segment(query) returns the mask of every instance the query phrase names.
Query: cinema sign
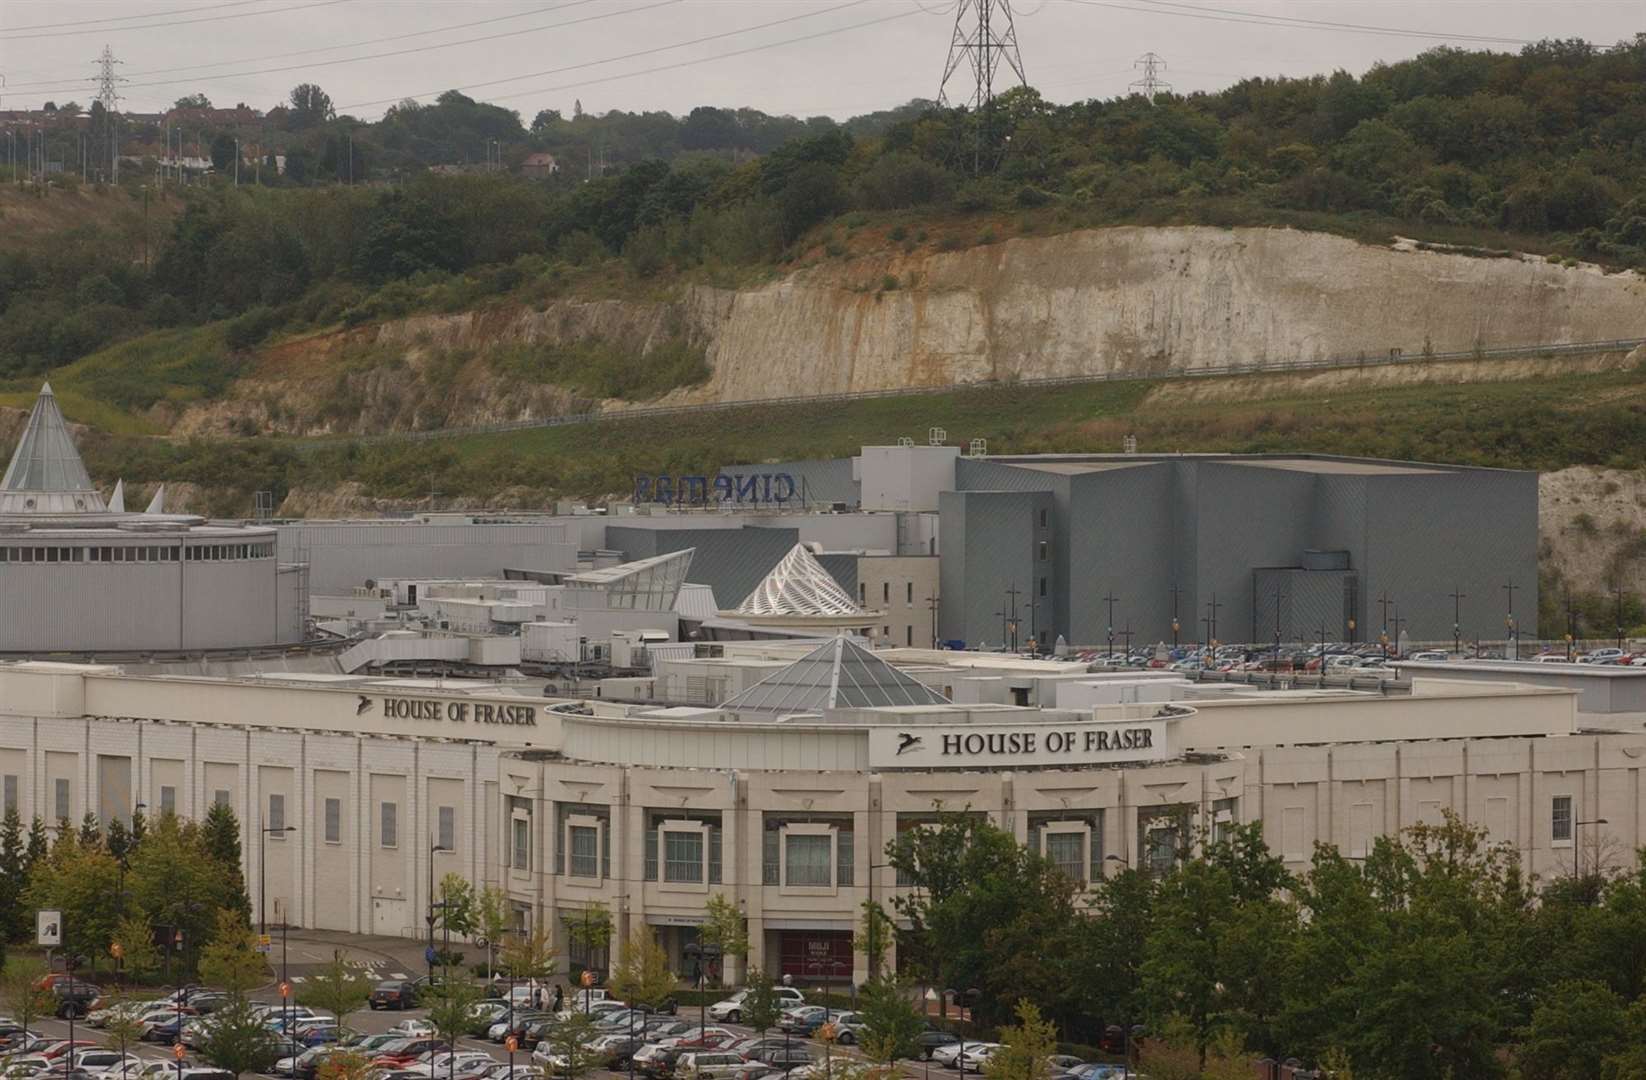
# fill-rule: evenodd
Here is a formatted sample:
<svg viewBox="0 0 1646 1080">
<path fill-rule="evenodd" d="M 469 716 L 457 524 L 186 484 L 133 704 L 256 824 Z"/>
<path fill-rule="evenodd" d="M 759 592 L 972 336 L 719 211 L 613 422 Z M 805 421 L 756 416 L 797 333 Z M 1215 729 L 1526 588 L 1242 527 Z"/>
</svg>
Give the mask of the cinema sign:
<svg viewBox="0 0 1646 1080">
<path fill-rule="evenodd" d="M 665 474 L 654 477 L 637 475 L 634 482 L 634 502 L 684 506 L 702 506 L 712 503 L 731 503 L 743 505 L 782 504 L 792 501 L 798 496 L 795 478 L 789 473 L 722 473 L 712 478 L 700 475 L 672 476 Z"/>
<path fill-rule="evenodd" d="M 956 768 L 1071 767 L 1170 760 L 1173 756 L 1167 719 L 1154 719 L 1084 723 L 923 725 L 870 727 L 870 768 Z"/>
</svg>

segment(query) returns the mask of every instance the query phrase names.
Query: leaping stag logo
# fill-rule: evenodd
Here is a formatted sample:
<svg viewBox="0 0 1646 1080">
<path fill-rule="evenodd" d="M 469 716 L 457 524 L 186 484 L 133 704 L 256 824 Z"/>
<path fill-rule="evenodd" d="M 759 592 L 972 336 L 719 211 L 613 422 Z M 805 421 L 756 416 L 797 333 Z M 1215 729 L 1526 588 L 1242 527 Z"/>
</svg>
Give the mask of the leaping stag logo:
<svg viewBox="0 0 1646 1080">
<path fill-rule="evenodd" d="M 365 695 L 357 695 L 358 701 L 356 711 L 357 716 L 363 715 L 371 710 L 373 706 L 373 700 Z"/>
<path fill-rule="evenodd" d="M 922 745 L 923 737 L 910 733 L 904 732 L 899 734 L 899 743 L 895 754 L 899 756 Z"/>
</svg>

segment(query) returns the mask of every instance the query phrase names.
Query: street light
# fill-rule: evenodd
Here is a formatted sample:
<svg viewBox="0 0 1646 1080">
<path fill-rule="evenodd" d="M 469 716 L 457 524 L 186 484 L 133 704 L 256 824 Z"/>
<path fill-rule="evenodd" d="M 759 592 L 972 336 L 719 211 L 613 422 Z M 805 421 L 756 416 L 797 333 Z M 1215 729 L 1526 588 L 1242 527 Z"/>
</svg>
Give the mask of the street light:
<svg viewBox="0 0 1646 1080">
<path fill-rule="evenodd" d="M 266 948 L 268 941 L 267 931 L 266 864 L 267 840 L 270 835 L 296 832 L 296 826 L 284 825 L 272 827 L 260 824 L 259 881 L 259 950 Z M 285 926 L 289 919 L 282 918 L 282 949 L 281 988 L 289 988 Z M 289 996 L 282 1000 L 283 1033 L 289 1043 L 291 1042 Z M 181 1012 L 179 1035 L 181 1039 Z"/>
<path fill-rule="evenodd" d="M 964 1010 L 970 1010 L 969 1014 L 962 1020 L 968 1024 L 974 1015 L 976 1003 L 981 996 L 981 992 L 976 987 L 964 991 L 949 989 L 943 992 Z M 956 1058 L 956 1068 L 964 1077 L 965 1069 L 964 1057 L 966 1041 L 963 1027 L 962 1029 L 959 1048 Z"/>
<path fill-rule="evenodd" d="M 427 930 L 427 940 L 425 956 L 428 972 L 428 979 L 432 989 L 433 982 L 435 955 L 434 942 L 435 907 L 434 892 L 434 855 L 453 850 L 440 844 L 431 837 L 428 866 L 428 890 L 427 895 L 428 911 L 426 916 Z"/>
</svg>

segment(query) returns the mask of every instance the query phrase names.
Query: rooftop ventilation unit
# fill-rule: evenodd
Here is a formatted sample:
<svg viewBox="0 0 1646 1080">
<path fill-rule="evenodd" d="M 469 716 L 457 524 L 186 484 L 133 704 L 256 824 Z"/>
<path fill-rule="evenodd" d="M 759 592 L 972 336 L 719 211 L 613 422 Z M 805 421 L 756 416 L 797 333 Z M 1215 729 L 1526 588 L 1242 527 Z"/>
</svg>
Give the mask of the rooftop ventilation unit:
<svg viewBox="0 0 1646 1080">
<path fill-rule="evenodd" d="M 969 456 L 976 457 L 987 456 L 987 440 L 983 438 L 975 438 L 970 441 L 968 451 Z"/>
<path fill-rule="evenodd" d="M 912 437 L 903 436 L 899 436 L 897 445 L 900 447 L 912 447 L 914 444 Z"/>
<path fill-rule="evenodd" d="M 1122 452 L 1126 454 L 1133 454 L 1137 453 L 1137 439 L 1135 435 L 1128 435 L 1123 437 Z"/>
<path fill-rule="evenodd" d="M 947 437 L 946 429 L 936 426 L 929 428 L 928 435 L 928 445 L 935 447 L 946 445 Z"/>
</svg>

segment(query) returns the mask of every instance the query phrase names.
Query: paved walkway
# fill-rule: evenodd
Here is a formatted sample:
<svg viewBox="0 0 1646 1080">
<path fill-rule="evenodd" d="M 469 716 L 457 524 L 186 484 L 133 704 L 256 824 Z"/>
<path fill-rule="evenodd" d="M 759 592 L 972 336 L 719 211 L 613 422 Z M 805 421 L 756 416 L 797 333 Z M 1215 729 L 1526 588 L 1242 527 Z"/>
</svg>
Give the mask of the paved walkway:
<svg viewBox="0 0 1646 1080">
<path fill-rule="evenodd" d="M 286 939 L 284 961 L 293 981 L 301 982 L 339 956 L 345 961 L 379 979 L 406 978 L 427 973 L 424 942 L 405 938 L 354 934 L 335 931 L 306 929 L 289 931 Z M 282 941 L 276 931 L 272 937 L 270 961 L 277 973 L 282 962 Z"/>
</svg>

